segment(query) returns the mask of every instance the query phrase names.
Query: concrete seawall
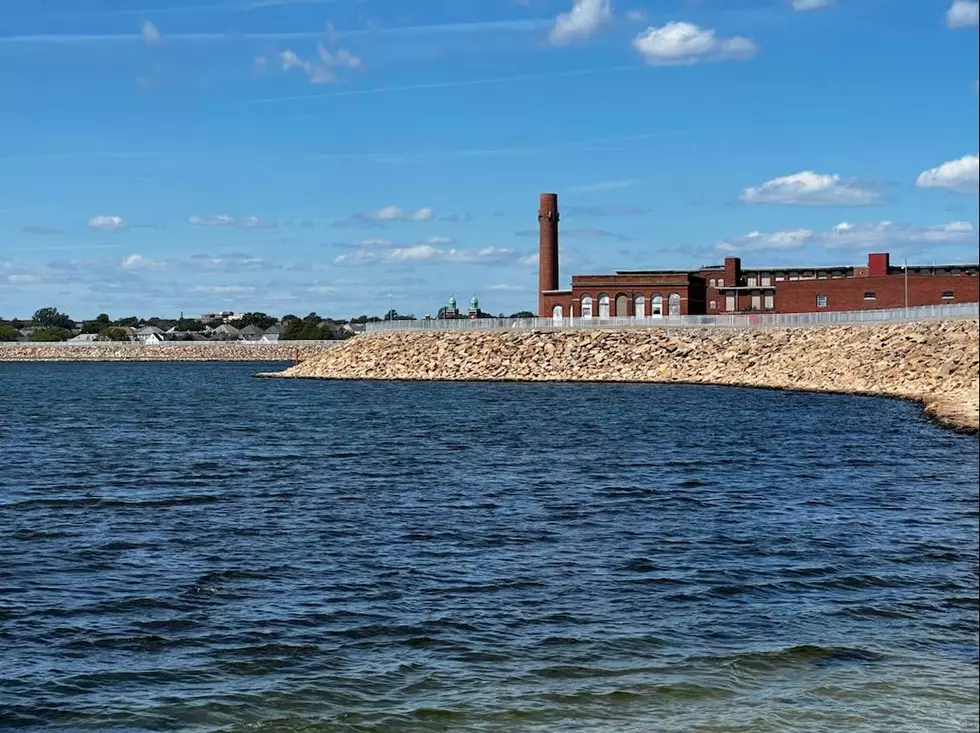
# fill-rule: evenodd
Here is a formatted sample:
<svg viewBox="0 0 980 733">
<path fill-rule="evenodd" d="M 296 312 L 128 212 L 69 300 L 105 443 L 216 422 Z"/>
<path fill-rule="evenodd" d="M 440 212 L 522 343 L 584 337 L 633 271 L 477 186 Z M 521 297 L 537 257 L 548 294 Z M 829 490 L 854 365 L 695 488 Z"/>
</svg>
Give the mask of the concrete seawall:
<svg viewBox="0 0 980 733">
<path fill-rule="evenodd" d="M 806 328 L 710 329 L 706 328 L 535 332 L 397 332 L 353 339 L 280 373 L 261 376 L 334 379 L 476 381 L 589 381 L 691 383 L 772 388 L 898 397 L 920 402 L 931 417 L 958 430 L 977 434 L 980 423 L 980 368 L 977 361 L 980 325 L 975 319 L 896 324 L 822 326 Z"/>
<path fill-rule="evenodd" d="M 145 345 L 133 343 L 106 342 L 91 344 L 46 343 L 0 344 L 0 362 L 7 361 L 290 361 L 310 359 L 324 354 L 342 343 L 334 341 L 267 343 L 233 342 L 221 343 L 197 342 L 177 342 L 158 345 Z"/>
</svg>

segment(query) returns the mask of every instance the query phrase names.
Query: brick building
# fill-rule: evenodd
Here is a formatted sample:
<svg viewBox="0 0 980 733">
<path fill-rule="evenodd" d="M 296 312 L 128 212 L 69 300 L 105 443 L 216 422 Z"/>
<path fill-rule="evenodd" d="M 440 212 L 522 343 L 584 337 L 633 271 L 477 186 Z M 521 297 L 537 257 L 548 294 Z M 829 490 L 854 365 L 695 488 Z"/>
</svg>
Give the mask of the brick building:
<svg viewBox="0 0 980 733">
<path fill-rule="evenodd" d="M 610 317 L 660 317 L 668 315 L 706 315 L 753 312 L 798 313 L 808 312 L 868 310 L 980 301 L 980 264 L 965 264 L 892 266 L 888 253 L 869 253 L 867 265 L 811 266 L 769 268 L 744 268 L 739 257 L 726 257 L 723 263 L 692 270 L 629 270 L 607 275 L 573 275 L 570 289 L 559 289 L 559 217 L 557 194 L 547 193 L 540 195 L 539 219 L 539 317 L 605 318 Z"/>
</svg>

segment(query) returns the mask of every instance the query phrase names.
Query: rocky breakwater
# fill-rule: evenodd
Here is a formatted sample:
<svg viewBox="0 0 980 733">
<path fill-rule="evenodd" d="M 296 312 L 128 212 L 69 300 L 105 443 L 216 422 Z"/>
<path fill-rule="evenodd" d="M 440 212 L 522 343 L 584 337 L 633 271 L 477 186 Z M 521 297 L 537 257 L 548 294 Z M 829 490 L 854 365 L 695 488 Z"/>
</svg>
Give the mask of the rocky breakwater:
<svg viewBox="0 0 980 733">
<path fill-rule="evenodd" d="M 157 345 L 111 342 L 87 344 L 50 343 L 0 344 L 0 362 L 7 361 L 298 361 L 323 355 L 338 342 L 327 341 L 321 342 L 303 342 L 264 343 L 242 342 L 185 342 Z"/>
<path fill-rule="evenodd" d="M 899 397 L 921 402 L 930 416 L 956 429 L 976 433 L 980 424 L 980 373 L 977 366 L 980 325 L 976 319 L 914 323 L 754 329 L 658 328 L 628 330 L 575 330 L 524 332 L 395 332 L 356 338 L 277 374 L 262 375 L 282 377 L 385 380 L 592 381 L 686 383 L 758 387 Z"/>
</svg>

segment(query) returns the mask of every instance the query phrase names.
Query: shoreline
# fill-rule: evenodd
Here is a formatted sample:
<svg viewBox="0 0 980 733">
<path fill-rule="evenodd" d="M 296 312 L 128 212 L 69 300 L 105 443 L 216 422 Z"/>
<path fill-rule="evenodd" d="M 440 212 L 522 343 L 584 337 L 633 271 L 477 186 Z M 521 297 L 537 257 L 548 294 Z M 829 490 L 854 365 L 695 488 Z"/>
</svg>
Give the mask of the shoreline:
<svg viewBox="0 0 980 733">
<path fill-rule="evenodd" d="M 980 380 L 977 357 L 980 321 L 828 326 L 800 329 L 743 329 L 722 332 L 706 329 L 666 332 L 655 330 L 575 332 L 483 333 L 409 333 L 379 335 L 353 341 L 336 350 L 278 372 L 257 373 L 255 377 L 379 381 L 535 382 L 684 384 L 769 389 L 785 391 L 896 398 L 917 403 L 928 420 L 959 433 L 980 435 Z"/>
</svg>

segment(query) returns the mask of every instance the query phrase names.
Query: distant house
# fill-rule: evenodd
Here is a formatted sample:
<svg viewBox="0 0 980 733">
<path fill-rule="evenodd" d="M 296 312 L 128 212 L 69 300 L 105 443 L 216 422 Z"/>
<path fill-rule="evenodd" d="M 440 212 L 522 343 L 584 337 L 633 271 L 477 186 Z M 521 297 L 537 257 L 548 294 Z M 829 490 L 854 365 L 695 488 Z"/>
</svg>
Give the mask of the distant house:
<svg viewBox="0 0 980 733">
<path fill-rule="evenodd" d="M 228 324 L 222 324 L 222 325 L 214 329 L 211 334 L 211 340 L 218 341 L 225 341 L 238 340 L 241 332 L 236 328 Z"/>
<path fill-rule="evenodd" d="M 276 342 L 280 340 L 282 335 L 285 330 L 283 326 L 277 324 L 272 326 L 265 330 L 260 339 L 263 342 Z"/>
<path fill-rule="evenodd" d="M 67 343 L 79 344 L 94 343 L 100 340 L 99 334 L 95 333 L 89 333 L 87 334 L 79 334 L 67 340 Z"/>
<path fill-rule="evenodd" d="M 30 339 L 30 338 L 37 329 L 33 327 L 26 327 L 19 330 L 21 340 L 25 341 Z"/>
<path fill-rule="evenodd" d="M 250 341 L 258 341 L 262 339 L 264 335 L 264 330 L 253 324 L 251 324 L 246 326 L 239 331 L 239 336 L 241 340 Z"/>
<path fill-rule="evenodd" d="M 147 344 L 151 344 L 160 343 L 166 340 L 165 332 L 161 329 L 155 326 L 147 326 L 137 330 L 135 334 L 136 338 L 140 343 Z"/>
</svg>

